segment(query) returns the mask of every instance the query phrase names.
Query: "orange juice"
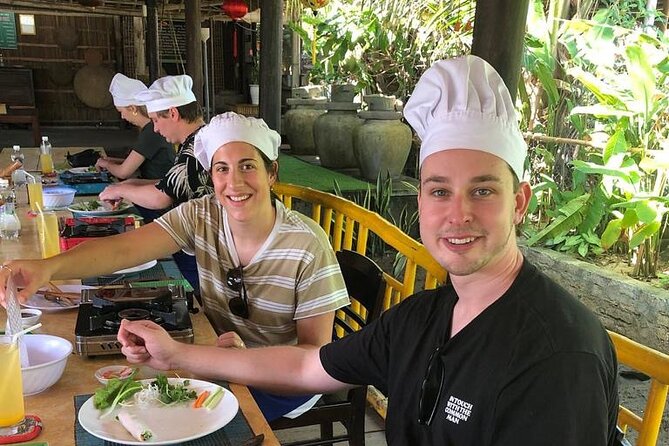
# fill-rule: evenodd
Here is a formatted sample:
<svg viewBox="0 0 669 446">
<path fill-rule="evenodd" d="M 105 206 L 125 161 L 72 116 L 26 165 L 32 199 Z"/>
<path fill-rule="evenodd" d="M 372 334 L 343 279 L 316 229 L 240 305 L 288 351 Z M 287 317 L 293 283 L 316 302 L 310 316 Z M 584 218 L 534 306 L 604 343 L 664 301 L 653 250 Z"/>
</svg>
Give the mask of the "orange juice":
<svg viewBox="0 0 669 446">
<path fill-rule="evenodd" d="M 22 391 L 21 367 L 20 367 L 18 343 L 12 344 L 10 337 L 5 337 L 0 340 L 0 402 L 0 428 L 12 426 L 22 421 L 25 415 L 24 403 Z"/>
<path fill-rule="evenodd" d="M 40 162 L 41 170 L 43 174 L 49 174 L 54 172 L 54 166 L 52 156 L 50 153 L 44 153 L 40 154 Z"/>
<path fill-rule="evenodd" d="M 32 183 L 29 182 L 27 185 L 29 202 L 31 211 L 35 213 L 39 212 L 38 207 L 39 205 L 39 209 L 43 209 L 43 190 L 41 182 L 41 178 L 39 181 Z"/>
<path fill-rule="evenodd" d="M 42 216 L 38 216 L 37 220 L 38 228 L 38 232 L 42 255 L 42 258 L 46 258 L 51 257 L 60 253 L 58 219 L 56 214 L 52 212 L 44 212 Z"/>
</svg>

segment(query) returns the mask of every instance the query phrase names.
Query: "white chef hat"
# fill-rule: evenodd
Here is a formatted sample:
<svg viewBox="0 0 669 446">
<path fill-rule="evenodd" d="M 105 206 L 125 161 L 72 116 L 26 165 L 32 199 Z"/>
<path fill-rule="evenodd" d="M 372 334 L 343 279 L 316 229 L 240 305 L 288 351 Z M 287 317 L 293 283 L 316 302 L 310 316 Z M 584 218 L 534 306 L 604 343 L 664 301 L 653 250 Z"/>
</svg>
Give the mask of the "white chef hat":
<svg viewBox="0 0 669 446">
<path fill-rule="evenodd" d="M 179 75 L 175 76 L 167 76 L 160 78 L 153 82 L 147 90 L 140 92 L 135 96 L 135 100 L 147 107 L 147 112 L 151 113 L 166 110 L 173 107 L 178 107 L 196 101 L 196 97 L 192 91 L 193 82 L 191 77 L 187 75 Z"/>
<path fill-rule="evenodd" d="M 404 109 L 404 115 L 422 141 L 419 160 L 419 166 L 430 155 L 440 151 L 452 149 L 467 149 L 478 150 L 490 153 L 506 161 L 520 180 L 522 180 L 527 147 L 519 129 L 513 102 L 504 81 L 491 65 L 474 54 L 453 59 L 438 61 L 422 75 Z"/>
<path fill-rule="evenodd" d="M 194 145 L 194 155 L 205 169 L 210 170 L 213 155 L 221 146 L 230 142 L 244 142 L 252 145 L 257 148 L 271 160 L 277 160 L 281 138 L 277 132 L 269 128 L 265 122 L 261 119 L 240 115 L 233 112 L 227 112 L 213 117 L 210 122 L 196 134 Z"/>
<path fill-rule="evenodd" d="M 140 102 L 134 98 L 137 94 L 148 89 L 144 83 L 136 79 L 130 78 L 118 72 L 112 79 L 109 90 L 113 98 L 114 105 L 118 107 L 125 107 L 131 105 L 138 105 Z"/>
</svg>

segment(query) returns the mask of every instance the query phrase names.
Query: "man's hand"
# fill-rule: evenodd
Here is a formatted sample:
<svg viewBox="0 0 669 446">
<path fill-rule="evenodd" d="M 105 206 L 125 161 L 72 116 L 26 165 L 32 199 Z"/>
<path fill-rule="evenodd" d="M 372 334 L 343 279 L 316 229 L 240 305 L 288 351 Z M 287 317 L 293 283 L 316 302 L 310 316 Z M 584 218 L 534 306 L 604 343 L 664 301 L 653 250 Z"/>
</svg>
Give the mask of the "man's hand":
<svg viewBox="0 0 669 446">
<path fill-rule="evenodd" d="M 131 321 L 123 319 L 121 323 L 117 337 L 118 341 L 122 344 L 122 352 L 130 363 L 144 363 L 155 369 L 162 370 L 167 370 L 175 368 L 173 359 L 177 357 L 180 347 L 183 345 L 173 339 L 163 328 L 151 321 L 143 320 Z"/>
<path fill-rule="evenodd" d="M 122 200 L 124 198 L 122 193 L 123 191 L 123 186 L 120 184 L 113 184 L 106 187 L 99 195 L 99 199 L 102 201 L 106 201 L 113 202 L 118 200 Z"/>
</svg>

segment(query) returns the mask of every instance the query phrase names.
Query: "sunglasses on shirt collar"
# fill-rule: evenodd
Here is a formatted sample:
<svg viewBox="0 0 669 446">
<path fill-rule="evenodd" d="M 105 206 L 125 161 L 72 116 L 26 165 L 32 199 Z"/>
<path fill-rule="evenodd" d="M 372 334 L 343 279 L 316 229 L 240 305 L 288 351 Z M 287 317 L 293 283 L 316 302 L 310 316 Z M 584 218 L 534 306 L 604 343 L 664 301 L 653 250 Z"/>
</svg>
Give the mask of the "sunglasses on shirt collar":
<svg viewBox="0 0 669 446">
<path fill-rule="evenodd" d="M 428 361 L 428 365 L 421 386 L 419 401 L 419 411 L 418 424 L 429 426 L 434 418 L 443 389 L 444 373 L 444 366 L 442 358 L 443 346 L 438 346 L 431 355 Z"/>
<path fill-rule="evenodd" d="M 237 292 L 238 296 L 230 300 L 228 303 L 230 310 L 234 315 L 245 319 L 249 317 L 249 312 L 248 299 L 243 278 L 243 273 L 242 266 L 239 266 L 228 271 L 226 275 L 226 285 L 232 290 Z"/>
</svg>

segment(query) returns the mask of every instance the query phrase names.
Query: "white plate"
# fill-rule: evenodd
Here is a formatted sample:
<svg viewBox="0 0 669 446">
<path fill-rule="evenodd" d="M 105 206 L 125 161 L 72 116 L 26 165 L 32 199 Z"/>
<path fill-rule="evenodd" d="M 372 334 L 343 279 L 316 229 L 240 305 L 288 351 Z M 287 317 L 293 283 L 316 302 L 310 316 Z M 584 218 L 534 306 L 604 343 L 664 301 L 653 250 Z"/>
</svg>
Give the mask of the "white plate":
<svg viewBox="0 0 669 446">
<path fill-rule="evenodd" d="M 80 301 L 79 299 L 71 299 L 75 305 L 69 306 L 64 306 L 57 302 L 46 300 L 43 295 L 35 294 L 29 298 L 26 302 L 22 303 L 21 305 L 28 308 L 35 308 L 44 311 L 58 311 L 69 310 L 74 308 L 78 308 Z M 83 285 L 57 285 L 64 292 L 80 293 L 82 289 L 89 289 L 94 287 Z M 46 290 L 46 288 L 41 288 L 42 290 Z"/>
<path fill-rule="evenodd" d="M 157 264 L 157 260 L 151 260 L 151 261 L 132 267 L 120 270 L 113 273 L 114 274 L 128 274 L 143 271 L 149 269 L 153 267 Z"/>
<path fill-rule="evenodd" d="M 70 168 L 66 169 L 68 171 L 72 173 L 78 174 L 85 173 L 96 173 L 98 172 L 94 169 L 92 170 L 91 171 L 89 167 L 78 167 L 74 168 Z"/>
<path fill-rule="evenodd" d="M 111 210 L 107 210 L 101 206 L 94 210 L 86 210 L 82 209 L 82 203 L 76 203 L 72 205 L 67 208 L 70 212 L 80 216 L 105 216 L 118 214 L 125 213 L 128 209 L 132 207 L 130 204 L 124 202 L 120 204 L 119 209 Z"/>
<path fill-rule="evenodd" d="M 78 421 L 84 429 L 94 436 L 105 440 L 127 445 L 169 445 L 196 439 L 209 434 L 223 427 L 231 421 L 237 413 L 239 406 L 237 399 L 229 390 L 224 389 L 224 394 L 218 405 L 212 410 L 201 408 L 196 409 L 192 407 L 192 401 L 171 406 L 157 406 L 148 408 L 137 406 L 124 407 L 127 411 L 136 415 L 153 433 L 153 438 L 145 443 L 134 439 L 114 417 L 121 408 L 115 408 L 114 412 L 101 419 L 102 412 L 94 408 L 92 396 L 81 407 L 78 414 Z M 195 389 L 199 393 L 204 390 L 214 391 L 220 386 L 204 381 L 191 379 L 189 387 Z M 177 378 L 169 378 L 169 383 L 178 383 L 183 380 Z M 140 380 L 144 384 L 148 384 L 154 380 Z"/>
</svg>

